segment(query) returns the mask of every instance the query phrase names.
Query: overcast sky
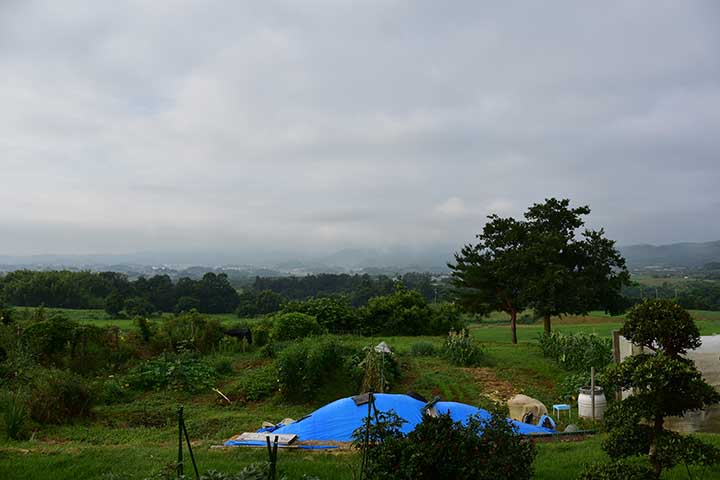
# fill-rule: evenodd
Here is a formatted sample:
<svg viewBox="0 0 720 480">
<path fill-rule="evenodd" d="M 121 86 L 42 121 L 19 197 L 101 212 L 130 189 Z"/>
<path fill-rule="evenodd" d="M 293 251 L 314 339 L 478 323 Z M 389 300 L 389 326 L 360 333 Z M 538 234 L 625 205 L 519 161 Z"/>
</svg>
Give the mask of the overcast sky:
<svg viewBox="0 0 720 480">
<path fill-rule="evenodd" d="M 591 226 L 602 227 L 621 244 L 712 240 L 720 238 L 720 1 L 704 1 L 415 1 L 275 0 L 249 1 L 0 0 L 0 254 L 131 252 L 143 250 L 288 248 L 318 252 L 354 247 L 457 245 L 472 240 L 488 214 L 519 215 L 532 203 L 554 195 L 592 206 Z"/>
</svg>

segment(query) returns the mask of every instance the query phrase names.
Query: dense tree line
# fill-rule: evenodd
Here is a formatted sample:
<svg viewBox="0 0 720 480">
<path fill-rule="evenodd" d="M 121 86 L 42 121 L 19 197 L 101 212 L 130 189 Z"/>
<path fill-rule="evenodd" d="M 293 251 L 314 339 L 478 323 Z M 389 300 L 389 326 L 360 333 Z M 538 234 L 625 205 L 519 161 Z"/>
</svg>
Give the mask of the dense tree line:
<svg viewBox="0 0 720 480">
<path fill-rule="evenodd" d="M 366 274 L 322 274 L 297 277 L 257 277 L 251 288 L 256 292 L 271 291 L 289 300 L 302 300 L 312 297 L 318 297 L 341 295 L 346 295 L 351 305 L 357 307 L 365 305 L 373 297 L 391 294 L 395 289 L 395 283 L 398 279 L 407 289 L 417 291 L 428 301 L 439 301 L 445 298 L 447 288 L 443 285 L 434 285 L 430 274 L 424 273 L 406 273 L 397 279 L 393 279 L 385 275 L 373 276 Z"/>
<path fill-rule="evenodd" d="M 33 271 L 22 270 L 9 273 L 0 277 L 0 301 L 14 306 L 41 306 L 64 308 L 103 308 L 112 315 L 144 315 L 154 312 L 172 312 L 187 311 L 193 308 L 205 313 L 233 313 L 239 304 L 239 296 L 224 274 L 206 273 L 199 281 L 184 277 L 174 282 L 166 275 L 157 275 L 149 278 L 141 277 L 131 282 L 126 275 L 114 272 Z"/>
<path fill-rule="evenodd" d="M 396 280 L 386 276 L 335 274 L 324 274 L 301 277 L 288 277 L 256 278 L 253 284 L 239 293 L 233 287 L 225 274 L 207 273 L 200 279 L 181 278 L 175 282 L 167 275 L 158 275 L 131 280 L 124 274 L 113 272 L 34 271 L 20 270 L 0 276 L 0 302 L 17 306 L 44 306 L 57 308 L 104 309 L 113 316 L 147 315 L 156 312 L 182 312 L 194 309 L 204 313 L 224 313 L 235 312 L 244 317 L 278 312 L 289 301 L 304 300 L 314 297 L 342 296 L 352 308 L 364 306 L 373 298 L 394 293 Z M 429 302 L 442 301 L 448 286 L 434 284 L 430 274 L 420 273 L 408 273 L 399 278 L 407 289 L 415 291 Z"/>
<path fill-rule="evenodd" d="M 625 288 L 623 293 L 633 303 L 638 303 L 645 299 L 651 298 L 666 299 L 673 299 L 681 306 L 686 309 L 709 310 L 720 310 L 720 282 L 714 281 L 691 281 L 678 286 L 668 283 L 658 286 L 650 286 L 639 284 Z"/>
</svg>

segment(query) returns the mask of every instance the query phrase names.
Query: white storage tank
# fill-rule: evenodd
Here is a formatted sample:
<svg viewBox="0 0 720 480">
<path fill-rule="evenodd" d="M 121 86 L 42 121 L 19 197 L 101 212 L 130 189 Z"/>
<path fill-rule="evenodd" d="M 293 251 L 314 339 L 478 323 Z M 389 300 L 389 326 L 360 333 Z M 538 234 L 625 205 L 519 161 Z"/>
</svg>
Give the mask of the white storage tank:
<svg viewBox="0 0 720 480">
<path fill-rule="evenodd" d="M 593 418 L 592 409 L 592 404 L 591 387 L 582 387 L 578 397 L 578 413 L 580 418 Z M 606 399 L 602 387 L 596 386 L 595 389 L 595 419 L 599 420 L 603 418 L 604 411 L 606 407 Z"/>
</svg>

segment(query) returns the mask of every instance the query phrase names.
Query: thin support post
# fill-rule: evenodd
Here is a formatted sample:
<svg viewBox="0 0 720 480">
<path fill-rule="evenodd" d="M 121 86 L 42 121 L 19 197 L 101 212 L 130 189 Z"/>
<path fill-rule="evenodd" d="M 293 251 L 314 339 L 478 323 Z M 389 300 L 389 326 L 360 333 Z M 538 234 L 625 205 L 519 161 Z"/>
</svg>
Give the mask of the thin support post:
<svg viewBox="0 0 720 480">
<path fill-rule="evenodd" d="M 595 421 L 595 368 L 591 366 L 591 404 L 592 420 Z"/>
<path fill-rule="evenodd" d="M 183 418 L 182 427 L 187 444 L 194 471 L 196 479 L 199 480 L 200 477 L 197 465 L 195 460 L 194 455 L 189 438 L 189 436 Z"/>
<path fill-rule="evenodd" d="M 366 474 L 367 464 L 367 453 L 369 446 L 370 437 L 371 419 L 372 411 L 374 404 L 374 396 L 372 391 L 370 391 L 368 397 L 368 410 L 366 419 L 365 430 L 365 436 L 362 455 L 360 472 L 359 476 L 359 480 L 362 480 Z M 376 416 L 378 411 L 375 411 Z"/>
<path fill-rule="evenodd" d="M 266 436 L 266 440 L 269 458 L 268 480 L 276 480 L 277 451 L 279 438 L 275 435 L 274 440 L 272 447 L 271 446 L 270 439 L 269 435 Z"/>
<path fill-rule="evenodd" d="M 183 447 L 182 443 L 183 439 L 183 407 L 180 407 L 178 411 L 178 449 L 177 472 L 178 478 L 180 478 L 184 475 L 183 468 Z"/>
</svg>

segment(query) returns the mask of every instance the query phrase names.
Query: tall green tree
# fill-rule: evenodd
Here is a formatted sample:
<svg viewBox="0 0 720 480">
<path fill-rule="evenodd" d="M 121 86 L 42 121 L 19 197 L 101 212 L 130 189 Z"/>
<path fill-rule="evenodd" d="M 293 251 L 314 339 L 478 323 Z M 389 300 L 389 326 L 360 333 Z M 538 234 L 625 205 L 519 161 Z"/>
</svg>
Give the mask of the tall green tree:
<svg viewBox="0 0 720 480">
<path fill-rule="evenodd" d="M 529 280 L 532 272 L 532 255 L 536 252 L 528 248 L 530 233 L 527 222 L 491 215 L 482 232 L 477 235 L 478 244 L 465 244 L 460 253 L 455 253 L 455 264 L 449 264 L 456 300 L 468 310 L 485 315 L 493 311 L 502 311 L 508 313 L 511 319 L 512 343 L 517 343 L 517 333 L 516 328 L 517 314 L 528 306 L 530 284 Z"/>
<path fill-rule="evenodd" d="M 528 303 L 544 320 L 544 329 L 548 334 L 551 329 L 551 317 L 566 314 L 585 314 L 592 309 L 602 309 L 612 314 L 620 313 L 625 308 L 621 292 L 623 285 L 629 285 L 630 279 L 624 259 L 615 247 L 615 242 L 606 238 L 603 230 L 585 229 L 579 236 L 577 231 L 585 225 L 582 217 L 591 212 L 588 206 L 571 208 L 569 199 L 551 198 L 531 206 L 524 215 L 528 232 L 526 248 L 529 252 Z"/>
</svg>

